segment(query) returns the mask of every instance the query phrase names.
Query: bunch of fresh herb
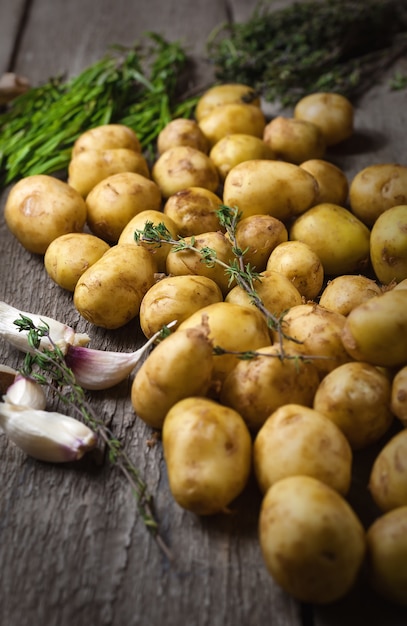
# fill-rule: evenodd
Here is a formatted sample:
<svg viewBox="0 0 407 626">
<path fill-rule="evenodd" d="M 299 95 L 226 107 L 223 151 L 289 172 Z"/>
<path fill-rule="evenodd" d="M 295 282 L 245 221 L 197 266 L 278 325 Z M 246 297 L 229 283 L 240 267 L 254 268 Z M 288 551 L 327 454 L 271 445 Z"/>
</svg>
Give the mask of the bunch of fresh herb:
<svg viewBox="0 0 407 626">
<path fill-rule="evenodd" d="M 150 32 L 147 43 L 136 45 L 130 49 L 117 46 L 107 55 L 70 80 L 65 81 L 60 78 L 52 78 L 45 84 L 31 89 L 14 100 L 7 111 L 0 115 L 0 184 L 7 184 L 19 178 L 35 174 L 49 174 L 67 169 L 73 144 L 82 132 L 101 124 L 120 123 L 128 125 L 136 132 L 144 149 L 150 149 L 160 130 L 174 117 L 190 117 L 197 100 L 191 97 L 180 102 L 181 80 L 188 63 L 187 55 L 178 43 L 169 43 L 159 35 Z"/>
<path fill-rule="evenodd" d="M 279 101 L 283 105 L 292 105 L 306 94 L 318 91 L 328 91 L 340 93 L 350 98 L 355 97 L 372 85 L 379 72 L 407 48 L 407 9 L 405 0 L 334 0 L 299 2 L 278 10 L 273 7 L 273 1 L 263 0 L 246 22 L 226 24 L 212 33 L 207 46 L 209 59 L 214 65 L 217 79 L 222 82 L 241 82 L 255 88 L 268 102 Z"/>
</svg>

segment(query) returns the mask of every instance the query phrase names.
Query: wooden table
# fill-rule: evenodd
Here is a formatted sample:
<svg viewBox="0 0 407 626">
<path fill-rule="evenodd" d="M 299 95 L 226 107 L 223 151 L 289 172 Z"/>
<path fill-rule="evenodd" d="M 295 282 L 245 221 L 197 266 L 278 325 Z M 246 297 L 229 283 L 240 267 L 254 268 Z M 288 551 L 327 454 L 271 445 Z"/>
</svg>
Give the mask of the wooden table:
<svg viewBox="0 0 407 626">
<path fill-rule="evenodd" d="M 381 601 L 361 582 L 346 599 L 326 607 L 301 606 L 274 585 L 263 564 L 257 538 L 257 519 L 261 496 L 253 483 L 237 501 L 232 514 L 201 519 L 179 508 L 170 497 L 161 444 L 148 447 L 151 431 L 134 416 L 129 399 L 130 380 L 111 390 L 92 394 L 93 405 L 110 424 L 142 472 L 155 499 L 161 533 L 170 546 L 175 559 L 171 564 L 142 524 L 132 492 L 115 467 L 106 464 L 100 467 L 87 463 L 65 466 L 50 466 L 27 458 L 0 433 L 0 626 L 147 626 L 151 625 L 184 626 L 337 626 L 357 624 L 406 626 L 407 611 Z M 249 16 L 255 1 L 233 0 L 223 4 L 217 0 L 151 0 L 147 2 L 96 0 L 2 0 L 0 8 L 0 74 L 11 70 L 28 77 L 33 86 L 59 74 L 75 75 L 104 54 L 110 44 L 118 43 L 130 45 L 147 30 L 154 30 L 171 40 L 180 39 L 197 62 L 200 80 L 205 83 L 212 78 L 212 69 L 204 61 L 204 44 L 211 30 L 226 19 L 241 21 Z M 136 321 L 118 332 L 91 328 L 74 309 L 71 295 L 54 285 L 45 273 L 42 259 L 23 250 L 0 219 L 0 299 L 24 310 L 50 315 L 91 334 L 93 348 L 131 350 L 143 340 Z M 383 162 L 406 162 L 407 92 L 391 92 L 388 85 L 394 68 L 357 105 L 355 138 L 330 156 L 350 177 L 368 164 Z M 360 513 L 367 523 L 372 518 L 372 505 L 366 491 L 367 474 L 357 474 L 350 497 L 362 503 Z M 21 353 L 0 342 L 0 361 L 14 367 L 21 365 Z M 2 192 L 2 209 L 7 195 L 7 189 Z"/>
</svg>

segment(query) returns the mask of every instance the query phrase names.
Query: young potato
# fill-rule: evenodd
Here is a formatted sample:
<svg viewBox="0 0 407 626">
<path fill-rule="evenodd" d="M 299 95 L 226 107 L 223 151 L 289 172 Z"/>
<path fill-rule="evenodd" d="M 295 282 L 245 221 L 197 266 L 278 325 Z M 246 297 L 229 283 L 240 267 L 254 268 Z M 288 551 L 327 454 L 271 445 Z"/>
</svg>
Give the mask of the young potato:
<svg viewBox="0 0 407 626">
<path fill-rule="evenodd" d="M 395 435 L 389 440 L 376 457 L 371 470 L 368 487 L 374 501 L 382 512 L 386 512 L 407 505 L 407 465 L 405 461 L 407 457 L 407 429 L 405 429 Z"/>
<path fill-rule="evenodd" d="M 170 489 L 175 500 L 182 507 L 198 515 L 211 515 L 225 511 L 229 505 L 243 490 L 247 483 L 251 468 L 251 437 L 239 413 L 208 399 L 199 397 L 189 397 L 175 404 L 166 415 L 162 434 L 164 457 L 166 462 Z"/>
<path fill-rule="evenodd" d="M 11 189 L 7 197 L 4 210 L 4 217 L 9 230 L 25 249 L 33 253 L 43 255 L 52 241 L 64 234 L 82 231 L 86 221 L 87 209 L 84 201 L 80 194 L 66 183 L 56 178 L 46 175 L 32 175 L 19 180 Z"/>
<path fill-rule="evenodd" d="M 195 118 L 198 122 L 205 117 L 217 106 L 231 103 L 246 104 L 251 104 L 260 107 L 260 99 L 257 93 L 248 85 L 237 83 L 226 83 L 212 86 L 204 92 L 198 101 L 195 110 Z"/>
<path fill-rule="evenodd" d="M 152 255 L 143 246 L 128 245 L 122 244 L 111 248 L 95 263 L 84 272 L 78 281 L 74 293 L 74 304 L 79 313 L 87 320 L 97 326 L 109 329 L 114 329 L 123 326 L 138 315 L 142 298 L 155 281 L 156 266 Z"/>
<path fill-rule="evenodd" d="M 317 125 L 309 121 L 281 116 L 276 116 L 264 127 L 263 140 L 269 146 L 278 159 L 296 164 L 298 165 L 309 159 L 320 159 L 324 156 L 326 149 L 326 143 L 323 133 Z"/>
<path fill-rule="evenodd" d="M 347 502 L 339 493 L 314 477 L 306 476 L 291 476 L 280 480 L 269 489 L 263 499 L 261 507 L 259 523 L 259 540 L 265 564 L 272 577 L 279 586 L 299 601 L 316 604 L 327 604 L 335 601 L 346 595 L 354 585 L 364 562 L 366 547 L 365 531 L 359 519 Z"/>
<path fill-rule="evenodd" d="M 407 585 L 407 504 L 380 516 L 370 526 L 367 531 L 367 568 L 370 584 L 378 593 L 389 601 L 407 607 L 407 597 L 406 593 Z"/>
<path fill-rule="evenodd" d="M 167 274 L 174 275 L 186 275 L 188 274 L 206 276 L 216 282 L 224 295 L 230 290 L 229 281 L 229 277 L 224 267 L 218 264 L 207 264 L 203 262 L 201 254 L 193 250 L 185 249 L 184 250 L 172 251 L 168 254 L 166 264 Z M 194 242 L 194 247 L 200 250 L 208 247 L 216 252 L 216 258 L 228 265 L 233 257 L 232 246 L 229 241 L 221 231 L 203 233 L 195 237 L 185 237 L 184 240 L 188 245 Z"/>
<path fill-rule="evenodd" d="M 318 191 L 318 184 L 313 176 L 295 164 L 271 160 L 255 159 L 238 164 L 231 169 L 224 182 L 223 200 L 224 204 L 232 207 L 236 205 L 244 218 L 258 214 L 265 214 L 270 215 L 284 222 L 304 212 L 316 203 Z"/>
<path fill-rule="evenodd" d="M 138 173 L 125 171 L 109 176 L 94 186 L 86 197 L 87 213 L 87 223 L 93 234 L 111 243 L 117 243 L 121 233 L 130 220 L 141 211 L 148 210 L 160 211 L 161 205 L 161 192 L 159 188 L 153 181 Z"/>
<path fill-rule="evenodd" d="M 208 337 L 208 328 L 204 323 L 201 327 L 191 328 L 173 333 L 160 342 L 148 356 L 136 373 L 132 384 L 131 397 L 132 406 L 137 415 L 147 424 L 153 428 L 158 429 L 162 428 L 165 416 L 175 403 L 184 398 L 196 395 L 205 396 L 210 386 L 213 368 L 212 345 Z"/>
<path fill-rule="evenodd" d="M 289 233 L 289 239 L 305 242 L 315 252 L 321 261 L 326 275 L 336 276 L 344 274 L 357 272 L 366 268 L 369 262 L 370 250 L 370 230 L 346 208 L 330 203 L 322 203 L 314 206 L 295 219 L 290 228 Z"/>
<path fill-rule="evenodd" d="M 147 291 L 141 303 L 139 316 L 141 328 L 145 336 L 149 338 L 170 322 L 176 320 L 177 324 L 172 328 L 177 328 L 182 322 L 196 312 L 211 304 L 223 301 L 222 293 L 218 285 L 212 280 L 204 276 L 187 275 L 183 276 L 167 276 L 157 282 Z"/>
<path fill-rule="evenodd" d="M 163 209 L 164 213 L 172 219 L 177 228 L 178 232 L 181 237 L 187 237 L 213 231 L 222 230 L 220 226 L 219 219 L 217 213 L 222 203 L 221 199 L 218 195 L 211 191 L 202 187 L 188 187 L 175 193 L 168 198 Z"/>
<path fill-rule="evenodd" d="M 372 279 L 362 275 L 345 274 L 336 277 L 329 281 L 321 294 L 319 301 L 320 306 L 346 316 L 356 307 L 373 297 L 380 295 L 382 291 L 378 284 Z"/>
<path fill-rule="evenodd" d="M 153 243 L 141 242 L 136 242 L 135 237 L 136 231 L 144 231 L 146 223 L 151 223 L 156 226 L 163 223 L 175 241 L 178 237 L 178 230 L 172 219 L 161 211 L 156 209 L 143 210 L 132 218 L 123 229 L 117 241 L 118 245 L 127 244 L 140 245 L 148 250 L 153 255 L 157 268 L 157 272 L 166 273 L 166 263 L 167 257 L 172 248 L 172 244 L 163 243 L 159 245 Z"/>
<path fill-rule="evenodd" d="M 305 299 L 312 300 L 319 294 L 323 285 L 324 277 L 324 270 L 321 262 L 317 254 L 305 243 L 298 241 L 286 241 L 278 245 L 271 253 L 267 262 L 266 271 L 275 271 L 285 276 Z"/>
<path fill-rule="evenodd" d="M 302 303 L 301 295 L 298 290 L 287 277 L 276 271 L 268 270 L 261 273 L 258 281 L 254 281 L 254 286 L 257 293 L 267 310 L 275 316 L 279 317 L 287 310 L 292 307 Z M 226 294 L 225 301 L 246 306 L 254 306 L 252 299 L 242 287 L 237 285 Z"/>
<path fill-rule="evenodd" d="M 391 384 L 387 375 L 373 365 L 361 362 L 349 362 L 336 368 L 325 376 L 317 389 L 314 397 L 313 408 L 321 413 L 334 422 L 347 438 L 353 450 L 358 450 L 366 447 L 378 441 L 389 429 L 393 421 L 393 415 L 390 409 Z"/>
<path fill-rule="evenodd" d="M 378 280 L 385 284 L 389 284 L 393 281 L 401 282 L 402 280 L 407 279 L 407 205 L 399 205 L 386 210 L 377 218 L 371 230 L 370 243 L 370 255 L 373 268 Z"/>
<path fill-rule="evenodd" d="M 232 133 L 223 137 L 217 142 L 213 146 L 210 151 L 209 156 L 214 163 L 218 171 L 220 179 L 223 182 L 231 169 L 239 163 L 250 160 L 257 159 L 275 159 L 276 155 L 263 139 L 253 135 L 238 133 Z"/>
<path fill-rule="evenodd" d="M 96 127 L 82 133 L 74 144 L 72 152 L 72 158 L 79 153 L 88 150 L 102 150 L 122 148 L 131 150 L 137 152 L 141 152 L 141 144 L 135 132 L 130 127 L 120 124 L 104 124 Z"/>
<path fill-rule="evenodd" d="M 244 352 L 250 350 L 255 350 L 270 344 L 270 336 L 268 326 L 262 313 L 254 307 L 248 307 L 226 302 L 218 302 L 199 309 L 180 324 L 179 329 L 190 328 L 198 326 L 202 323 L 202 316 L 207 316 L 210 330 L 210 338 L 214 346 L 230 352 L 225 354 L 217 355 L 214 359 L 214 365 L 212 391 L 215 395 L 219 393 L 223 382 L 227 375 L 240 360 L 234 352 Z"/>
<path fill-rule="evenodd" d="M 365 361 L 377 366 L 388 367 L 399 367 L 407 364 L 407 290 L 403 289 L 397 290 L 393 289 L 374 297 L 354 308 L 347 317 L 341 336 L 343 345 L 348 353 L 354 360 Z"/>
<path fill-rule="evenodd" d="M 291 403 L 312 407 L 313 397 L 319 383 L 318 371 L 312 362 L 290 358 L 296 355 L 295 351 L 287 352 L 287 358 L 281 359 L 280 345 L 276 344 L 256 349 L 260 354 L 251 359 L 240 360 L 230 372 L 226 378 L 222 387 L 220 398 L 221 403 L 239 411 L 251 431 L 258 431 L 270 415 L 281 406 Z"/>
<path fill-rule="evenodd" d="M 349 191 L 349 201 L 352 212 L 364 223 L 371 228 L 376 220 L 383 212 L 392 207 L 407 204 L 407 166 L 394 163 L 382 163 L 368 166 L 357 173 L 351 181 Z"/>
<path fill-rule="evenodd" d="M 206 138 L 211 148 L 224 137 L 234 134 L 242 134 L 251 135 L 262 139 L 264 130 L 266 123 L 265 117 L 260 107 L 251 104 L 237 103 L 228 103 L 216 107 L 209 113 L 199 121 L 199 126 Z"/>
<path fill-rule="evenodd" d="M 391 411 L 401 422 L 406 429 L 407 427 L 407 365 L 397 372 L 392 381 L 391 402 Z"/>
<path fill-rule="evenodd" d="M 176 146 L 165 151 L 155 162 L 152 169 L 152 177 L 161 190 L 163 197 L 168 198 L 179 191 L 189 187 L 203 187 L 215 193 L 219 185 L 219 177 L 215 166 L 207 154 L 189 146 Z"/>
<path fill-rule="evenodd" d="M 335 145 L 347 139 L 353 134 L 354 122 L 354 110 L 352 104 L 345 96 L 336 93 L 322 92 L 318 92 L 303 97 L 296 105 L 294 109 L 294 116 L 296 119 L 305 120 L 313 123 L 318 126 L 324 135 L 327 146 Z"/>
<path fill-rule="evenodd" d="M 312 476 L 320 480 L 343 495 L 347 494 L 350 488 L 352 464 L 352 450 L 346 438 L 338 427 L 321 413 L 313 409 L 296 404 L 287 404 L 280 407 L 269 416 L 258 432 L 254 441 L 253 456 L 254 472 L 261 491 L 265 493 L 277 481 L 288 476 L 297 475 Z"/>
<path fill-rule="evenodd" d="M 160 132 L 157 138 L 157 149 L 159 156 L 167 150 L 176 146 L 189 146 L 205 153 L 209 153 L 209 145 L 207 140 L 199 126 L 196 120 L 181 118 L 177 118 L 170 121 Z"/>
<path fill-rule="evenodd" d="M 353 360 L 343 346 L 341 334 L 347 319 L 338 313 L 326 309 L 314 303 L 306 303 L 291 308 L 284 317 L 282 329 L 286 336 L 300 343 L 295 344 L 295 350 L 303 355 L 307 355 L 313 358 L 313 363 L 319 373 L 321 379 L 329 372 L 340 365 Z M 284 344 L 289 350 L 294 344 L 290 339 L 285 339 Z"/>
<path fill-rule="evenodd" d="M 67 290 L 73 292 L 79 279 L 85 271 L 103 256 L 103 254 L 109 250 L 109 244 L 103 240 L 93 235 L 85 233 L 70 233 L 61 236 L 53 240 L 48 247 L 44 256 L 44 265 L 47 272 L 51 279 L 62 288 Z"/>
<path fill-rule="evenodd" d="M 76 190 L 85 198 L 96 185 L 111 175 L 122 172 L 135 172 L 147 178 L 150 177 L 149 167 L 145 158 L 141 153 L 125 148 L 114 148 L 116 149 L 94 150 L 85 150 L 77 153 L 71 160 L 68 167 L 68 182 L 70 186 Z"/>
<path fill-rule="evenodd" d="M 239 220 L 235 231 L 236 241 L 239 248 L 245 251 L 244 259 L 246 264 L 248 263 L 259 272 L 265 271 L 266 267 L 267 261 L 271 253 L 277 245 L 288 240 L 288 232 L 286 227 L 283 222 L 270 215 L 261 215 L 252 215 L 246 218 Z"/>
<path fill-rule="evenodd" d="M 312 174 L 317 181 L 319 190 L 317 203 L 331 203 L 343 206 L 347 203 L 349 188 L 348 180 L 346 174 L 338 167 L 332 163 L 322 159 L 317 159 L 309 159 L 301 163 L 300 167 Z"/>
</svg>

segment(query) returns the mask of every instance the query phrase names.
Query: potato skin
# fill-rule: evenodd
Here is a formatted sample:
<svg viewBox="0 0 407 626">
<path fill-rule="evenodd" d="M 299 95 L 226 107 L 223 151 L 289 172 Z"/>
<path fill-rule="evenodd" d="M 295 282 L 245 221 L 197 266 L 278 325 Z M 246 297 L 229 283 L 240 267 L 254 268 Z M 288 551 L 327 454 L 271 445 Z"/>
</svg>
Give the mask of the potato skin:
<svg viewBox="0 0 407 626">
<path fill-rule="evenodd" d="M 154 283 L 156 268 L 153 258 L 149 251 L 140 246 L 122 244 L 114 246 L 109 250 L 81 276 L 75 288 L 74 295 L 74 305 L 82 316 L 90 322 L 98 326 L 109 329 L 114 329 L 123 326 L 138 315 L 143 296 Z"/>
<path fill-rule="evenodd" d="M 237 243 L 241 250 L 246 250 L 244 258 L 246 263 L 248 263 L 259 272 L 266 270 L 267 261 L 271 253 L 277 245 L 288 240 L 288 232 L 284 223 L 271 215 L 259 214 L 261 215 L 252 215 L 238 221 L 235 233 Z"/>
<path fill-rule="evenodd" d="M 357 306 L 373 297 L 380 295 L 382 291 L 379 285 L 372 279 L 362 275 L 345 274 L 336 277 L 329 281 L 320 296 L 319 301 L 320 306 L 346 316 Z"/>
<path fill-rule="evenodd" d="M 165 151 L 155 162 L 152 169 L 152 178 L 159 187 L 164 198 L 168 198 L 179 191 L 189 187 L 203 187 L 213 192 L 217 191 L 219 184 L 219 176 L 215 166 L 207 154 L 189 146 L 176 146 Z"/>
<path fill-rule="evenodd" d="M 344 96 L 340 94 L 327 92 L 317 92 L 303 97 L 299 100 L 294 109 L 294 118 L 309 121 L 317 125 L 324 135 L 327 146 L 335 145 L 347 139 L 353 134 L 354 120 L 354 110 L 350 101 Z"/>
<path fill-rule="evenodd" d="M 320 480 L 343 495 L 347 494 L 350 486 L 352 465 L 352 450 L 346 438 L 337 426 L 321 413 L 311 408 L 296 404 L 285 404 L 270 415 L 256 435 L 253 450 L 253 462 L 255 475 L 262 492 L 266 493 L 269 487 L 280 479 L 293 475 L 308 475 Z"/>
<path fill-rule="evenodd" d="M 47 272 L 51 279 L 62 288 L 67 290 L 73 292 L 79 279 L 86 270 L 102 257 L 104 253 L 108 251 L 110 247 L 105 241 L 93 235 L 86 233 L 70 233 L 61 236 L 51 242 L 46 251 L 44 257 L 44 265 Z"/>
<path fill-rule="evenodd" d="M 168 198 L 163 208 L 164 214 L 171 218 L 176 226 L 180 237 L 187 237 L 213 231 L 222 230 L 220 226 L 219 219 L 217 213 L 222 203 L 221 199 L 218 195 L 211 191 L 202 187 L 188 187 L 173 194 Z"/>
<path fill-rule="evenodd" d="M 251 437 L 241 417 L 238 413 L 207 398 L 191 397 L 180 401 L 172 407 L 165 417 L 162 434 L 164 457 L 166 462 L 171 493 L 180 506 L 198 515 L 212 515 L 226 510 L 227 506 L 242 492 L 248 480 L 251 467 Z"/>
<path fill-rule="evenodd" d="M 241 133 L 232 133 L 223 137 L 212 146 L 209 155 L 211 159 L 214 163 L 218 171 L 220 179 L 223 182 L 226 176 L 233 167 L 239 163 L 254 159 L 275 159 L 276 155 L 262 138 L 247 134 Z"/>
<path fill-rule="evenodd" d="M 262 139 L 264 130 L 266 123 L 265 117 L 260 107 L 251 104 L 239 103 L 227 103 L 214 108 L 204 117 L 199 122 L 199 127 L 208 141 L 211 148 L 225 136 L 233 134 L 246 134 Z"/>
<path fill-rule="evenodd" d="M 377 456 L 373 464 L 370 475 L 368 487 L 374 501 L 382 512 L 386 512 L 407 505 L 407 466 L 406 462 L 407 454 L 407 428 L 392 437 L 381 450 Z"/>
<path fill-rule="evenodd" d="M 7 198 L 4 211 L 4 217 L 8 227 L 11 232 L 25 249 L 33 253 L 43 255 L 51 242 L 61 235 L 82 231 L 86 221 L 87 209 L 84 201 L 80 194 L 66 183 L 56 178 L 46 175 L 34 175 L 23 178 L 12 187 Z"/>
<path fill-rule="evenodd" d="M 336 601 L 347 594 L 355 583 L 362 566 L 366 551 L 365 531 L 359 519 L 344 498 L 329 486 L 310 476 L 292 476 L 281 479 L 269 489 L 263 499 L 259 522 L 259 540 L 265 564 L 269 572 L 277 584 L 298 600 L 309 603 L 326 604 Z"/>
<path fill-rule="evenodd" d="M 310 121 L 281 116 L 277 116 L 270 121 L 265 127 L 263 135 L 263 140 L 270 148 L 274 153 L 278 159 L 299 165 L 304 161 L 315 158 L 320 159 L 324 156 L 326 149 L 326 144 L 324 136 L 319 127 Z"/>
<path fill-rule="evenodd" d="M 199 328 L 187 329 L 173 333 L 164 339 L 148 356 L 136 373 L 132 384 L 131 395 L 132 406 L 137 415 L 152 428 L 161 429 L 167 412 L 180 400 L 189 396 L 205 396 L 210 384 L 213 367 L 212 345 L 208 337 L 208 329 L 204 325 Z"/>
<path fill-rule="evenodd" d="M 88 130 L 81 134 L 75 142 L 73 147 L 72 154 L 73 157 L 79 153 L 88 150 L 101 150 L 122 148 L 132 150 L 136 152 L 141 152 L 141 144 L 136 134 L 131 128 L 121 124 L 104 124 Z"/>
<path fill-rule="evenodd" d="M 317 203 L 333 203 L 341 206 L 345 206 L 347 202 L 349 190 L 349 184 L 346 174 L 338 167 L 332 163 L 323 159 L 317 159 L 313 158 L 300 163 L 300 167 L 312 174 L 317 181 L 319 190 Z"/>
<path fill-rule="evenodd" d="M 400 282 L 407 278 L 407 204 L 392 207 L 383 212 L 376 220 L 371 230 L 370 243 L 370 255 L 373 268 L 378 280 L 384 284 L 388 284 L 394 281 Z"/>
<path fill-rule="evenodd" d="M 160 132 L 157 138 L 157 149 L 159 156 L 167 150 L 176 146 L 189 146 L 207 154 L 209 150 L 209 145 L 207 140 L 199 126 L 196 120 L 181 118 L 177 118 L 170 121 Z"/>
<path fill-rule="evenodd" d="M 406 429 L 407 427 L 407 365 L 400 369 L 395 375 L 392 381 L 391 402 L 391 409 L 393 413 L 401 422 Z"/>
<path fill-rule="evenodd" d="M 199 99 L 195 108 L 195 117 L 198 122 L 204 117 L 208 115 L 214 108 L 220 105 L 231 103 L 241 103 L 251 104 L 260 107 L 260 98 L 253 88 L 247 85 L 239 83 L 227 83 L 225 84 L 215 85 L 206 90 Z"/>
<path fill-rule="evenodd" d="M 317 254 L 305 243 L 298 241 L 288 241 L 280 244 L 272 251 L 267 261 L 266 270 L 279 272 L 287 278 L 304 298 L 308 300 L 312 300 L 318 296 L 323 285 L 324 277 L 324 270 L 321 262 Z"/>
</svg>

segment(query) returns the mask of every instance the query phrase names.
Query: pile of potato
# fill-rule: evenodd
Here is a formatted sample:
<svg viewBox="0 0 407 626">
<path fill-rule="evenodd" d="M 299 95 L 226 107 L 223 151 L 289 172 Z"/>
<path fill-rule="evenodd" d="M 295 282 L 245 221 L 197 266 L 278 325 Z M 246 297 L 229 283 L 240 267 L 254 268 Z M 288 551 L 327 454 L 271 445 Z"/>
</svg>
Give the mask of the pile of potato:
<svg viewBox="0 0 407 626">
<path fill-rule="evenodd" d="M 175 119 L 159 134 L 156 161 L 149 165 L 132 130 L 118 125 L 101 126 L 84 133 L 75 144 L 67 183 L 48 176 L 35 176 L 19 181 L 10 192 L 4 213 L 8 226 L 26 249 L 43 256 L 47 273 L 59 286 L 72 292 L 75 307 L 86 320 L 107 329 L 117 328 L 137 318 L 147 339 L 172 320 L 177 320 L 175 331 L 158 344 L 133 376 L 131 400 L 136 415 L 161 433 L 171 492 L 179 505 L 201 516 L 226 511 L 254 473 L 263 496 L 259 522 L 259 538 L 265 563 L 276 583 L 304 602 L 329 603 L 347 594 L 366 564 L 371 583 L 379 592 L 396 603 L 407 604 L 407 367 L 407 165 L 377 163 L 359 172 L 349 184 L 344 172 L 324 158 L 327 148 L 351 137 L 353 130 L 353 108 L 347 99 L 336 94 L 313 94 L 298 102 L 292 118 L 279 116 L 267 122 L 257 95 L 246 85 L 217 85 L 201 96 L 194 120 Z M 201 250 L 210 247 L 227 267 L 234 260 L 234 245 L 245 251 L 244 260 L 261 275 L 253 284 L 266 309 L 282 322 L 273 328 L 243 288 L 230 280 L 222 264 L 205 265 L 197 252 L 136 242 L 133 234 L 147 223 L 164 224 L 175 241 L 181 237 Z M 355 452 L 380 441 L 396 423 L 396 432 L 383 447 L 373 465 L 368 488 L 380 514 L 367 531 L 347 501 Z M 221 204 L 240 209 L 235 242 L 220 226 L 216 212 Z"/>
</svg>

